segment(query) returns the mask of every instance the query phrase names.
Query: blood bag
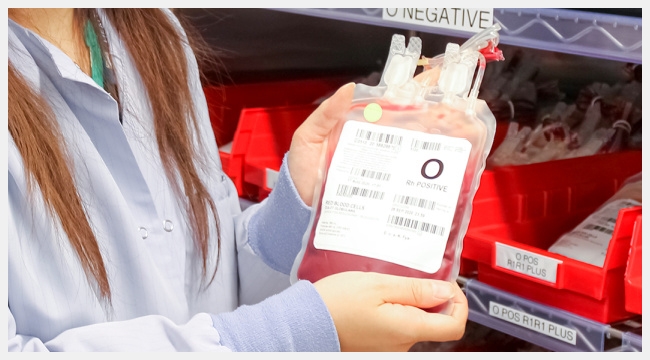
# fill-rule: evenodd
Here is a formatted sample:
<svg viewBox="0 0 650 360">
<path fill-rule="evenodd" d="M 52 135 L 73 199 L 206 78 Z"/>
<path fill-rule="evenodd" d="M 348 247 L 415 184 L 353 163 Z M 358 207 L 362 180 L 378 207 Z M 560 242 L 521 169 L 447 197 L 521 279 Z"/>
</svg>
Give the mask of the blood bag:
<svg viewBox="0 0 650 360">
<path fill-rule="evenodd" d="M 386 65 L 378 86 L 356 85 L 352 104 L 344 119 L 337 124 L 328 137 L 326 149 L 321 157 L 318 186 L 315 190 L 310 224 L 303 238 L 302 248 L 293 265 L 291 276 L 293 282 L 302 279 L 314 282 L 328 275 L 345 271 L 362 271 L 452 281 L 458 276 L 462 243 L 471 215 L 471 205 L 494 138 L 496 119 L 483 100 L 476 98 L 487 60 L 503 60 L 498 44 L 498 24 L 469 39 L 463 46 L 448 44 L 445 54 L 424 60 L 428 70 L 414 78 L 414 74 L 420 58 L 421 40 L 412 36 L 406 48 L 404 35 L 394 35 Z"/>
</svg>

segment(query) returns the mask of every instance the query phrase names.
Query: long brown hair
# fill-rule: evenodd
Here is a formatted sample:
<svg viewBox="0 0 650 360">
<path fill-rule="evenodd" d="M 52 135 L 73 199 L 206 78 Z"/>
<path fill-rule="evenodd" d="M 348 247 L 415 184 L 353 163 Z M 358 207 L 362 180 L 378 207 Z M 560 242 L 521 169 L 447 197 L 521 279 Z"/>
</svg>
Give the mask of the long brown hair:
<svg viewBox="0 0 650 360">
<path fill-rule="evenodd" d="M 188 65 L 184 50 L 189 38 L 183 36 L 167 14 L 159 9 L 104 9 L 106 16 L 122 40 L 130 54 L 145 86 L 153 113 L 155 135 L 165 172 L 177 197 L 186 208 L 187 220 L 202 258 L 202 272 L 205 280 L 207 276 L 211 216 L 216 224 L 218 254 L 220 249 L 220 228 L 215 204 L 199 175 L 197 166 L 201 166 L 201 159 L 193 145 L 192 130 L 199 132 L 191 92 L 188 82 Z M 47 101 L 35 92 L 9 62 L 8 83 L 9 131 L 24 161 L 30 191 L 34 189 L 32 180 L 38 184 L 48 210 L 57 216 L 89 279 L 95 281 L 102 297 L 110 302 L 111 292 L 104 262 L 95 237 L 74 184 L 74 178 L 66 151 L 65 141 L 62 137 Z M 75 9 L 75 18 L 79 25 L 90 19 L 98 19 L 95 9 Z M 201 39 L 194 38 L 189 43 L 199 55 L 210 53 Z M 216 265 L 210 281 L 216 274 Z M 197 36 L 195 31 L 187 36 Z"/>
</svg>

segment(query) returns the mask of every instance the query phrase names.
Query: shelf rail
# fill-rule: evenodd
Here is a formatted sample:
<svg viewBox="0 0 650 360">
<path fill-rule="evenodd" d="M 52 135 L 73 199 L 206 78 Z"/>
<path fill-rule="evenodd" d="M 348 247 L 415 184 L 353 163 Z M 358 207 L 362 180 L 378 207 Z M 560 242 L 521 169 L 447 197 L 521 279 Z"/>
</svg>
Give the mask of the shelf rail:
<svg viewBox="0 0 650 360">
<path fill-rule="evenodd" d="M 642 56 L 642 18 L 638 17 L 597 13 L 586 11 L 563 9 L 537 8 L 494 8 L 493 13 L 494 21 L 502 26 L 500 43 L 505 44 L 597 58 L 641 64 Z M 291 9 L 283 8 L 274 10 L 324 18 L 430 33 L 468 38 L 473 34 L 463 31 L 417 24 L 389 21 L 382 18 L 383 8 L 305 8 Z"/>
<path fill-rule="evenodd" d="M 458 276 L 457 282 L 466 294 L 469 304 L 470 312 L 469 319 L 486 326 L 540 346 L 552 351 L 605 351 L 605 341 L 613 339 L 623 342 L 630 337 L 630 333 L 609 325 L 596 322 L 565 311 L 531 301 L 487 285 L 473 278 Z M 556 335 L 540 333 L 531 327 L 526 327 L 495 315 L 489 308 L 495 306 L 515 313 L 524 314 L 531 318 L 541 321 L 574 334 L 575 339 L 573 344 L 568 343 Z M 640 327 L 640 323 L 630 320 L 632 326 Z"/>
</svg>

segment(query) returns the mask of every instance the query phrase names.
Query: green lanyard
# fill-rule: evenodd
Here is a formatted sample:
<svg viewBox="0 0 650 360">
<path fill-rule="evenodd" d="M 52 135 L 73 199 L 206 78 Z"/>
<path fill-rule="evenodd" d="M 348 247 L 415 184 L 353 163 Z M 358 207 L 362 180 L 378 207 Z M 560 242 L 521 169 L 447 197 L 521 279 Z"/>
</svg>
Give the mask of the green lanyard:
<svg viewBox="0 0 650 360">
<path fill-rule="evenodd" d="M 85 41 L 90 51 L 91 69 L 91 74 L 92 78 L 100 87 L 104 88 L 103 65 L 103 60 L 100 47 L 98 42 L 98 38 L 93 26 L 89 19 L 86 23 L 84 35 L 85 35 Z"/>
</svg>

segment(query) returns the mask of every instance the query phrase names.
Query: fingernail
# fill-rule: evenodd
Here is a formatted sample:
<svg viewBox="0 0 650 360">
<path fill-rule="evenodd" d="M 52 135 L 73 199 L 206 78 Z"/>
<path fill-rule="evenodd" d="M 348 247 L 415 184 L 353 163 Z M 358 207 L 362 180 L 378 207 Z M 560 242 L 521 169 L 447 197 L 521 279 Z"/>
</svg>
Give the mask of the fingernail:
<svg viewBox="0 0 650 360">
<path fill-rule="evenodd" d="M 434 297 L 441 299 L 449 300 L 449 299 L 453 298 L 454 294 L 454 291 L 451 285 L 447 283 L 441 282 L 435 282 L 433 283 L 432 284 L 434 293 Z"/>
<path fill-rule="evenodd" d="M 342 88 L 339 89 L 345 89 L 353 87 L 357 86 L 356 85 L 356 83 L 352 82 L 350 82 L 346 84 L 340 87 Z"/>
</svg>

